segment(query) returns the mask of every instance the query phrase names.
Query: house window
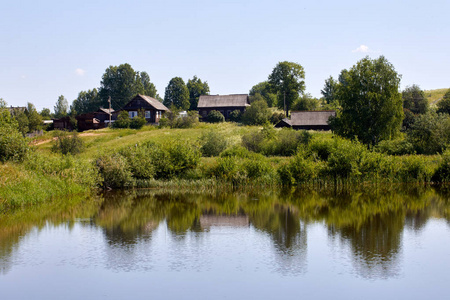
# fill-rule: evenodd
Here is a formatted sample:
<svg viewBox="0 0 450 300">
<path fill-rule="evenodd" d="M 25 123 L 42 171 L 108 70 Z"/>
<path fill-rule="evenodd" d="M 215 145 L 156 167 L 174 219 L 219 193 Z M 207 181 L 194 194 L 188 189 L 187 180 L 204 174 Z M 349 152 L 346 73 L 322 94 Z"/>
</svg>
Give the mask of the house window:
<svg viewBox="0 0 450 300">
<path fill-rule="evenodd" d="M 161 111 L 157 111 L 156 114 L 157 117 L 160 118 L 161 118 Z"/>
<path fill-rule="evenodd" d="M 151 117 L 151 112 L 149 111 L 145 111 L 145 117 L 146 119 L 150 119 Z"/>
<path fill-rule="evenodd" d="M 137 116 L 137 111 L 129 111 L 129 117 L 131 118 L 135 118 L 133 117 Z"/>
</svg>

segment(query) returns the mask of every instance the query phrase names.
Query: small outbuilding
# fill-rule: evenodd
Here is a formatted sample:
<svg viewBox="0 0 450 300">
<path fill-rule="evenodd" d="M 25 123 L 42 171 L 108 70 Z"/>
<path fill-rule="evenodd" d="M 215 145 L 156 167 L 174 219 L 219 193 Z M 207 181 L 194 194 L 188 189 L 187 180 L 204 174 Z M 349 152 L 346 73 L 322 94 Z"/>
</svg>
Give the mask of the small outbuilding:
<svg viewBox="0 0 450 300">
<path fill-rule="evenodd" d="M 247 107 L 250 106 L 249 100 L 249 96 L 246 94 L 235 94 L 233 95 L 201 95 L 197 106 L 199 114 L 202 118 L 206 118 L 210 111 L 215 110 L 221 112 L 224 116 L 227 121 L 231 113 L 231 112 L 238 109 L 241 113 L 244 112 Z"/>
<path fill-rule="evenodd" d="M 78 130 L 81 131 L 104 128 L 108 125 L 110 116 L 115 111 L 112 109 L 99 108 L 97 111 L 83 114 L 76 116 Z"/>
<path fill-rule="evenodd" d="M 119 113 L 124 110 L 128 112 L 130 118 L 133 118 L 138 115 L 138 111 L 142 110 L 146 119 L 147 123 L 159 123 L 159 121 L 166 111 L 170 111 L 167 107 L 159 101 L 149 96 L 143 95 L 138 94 L 121 109 L 114 112 L 115 119 Z"/>
<path fill-rule="evenodd" d="M 336 111 L 297 111 L 291 112 L 291 119 L 286 118 L 280 121 L 275 127 L 279 128 L 286 127 L 290 127 L 297 130 L 303 129 L 304 130 L 331 130 L 331 129 L 328 123 L 329 119 L 336 116 Z"/>
</svg>

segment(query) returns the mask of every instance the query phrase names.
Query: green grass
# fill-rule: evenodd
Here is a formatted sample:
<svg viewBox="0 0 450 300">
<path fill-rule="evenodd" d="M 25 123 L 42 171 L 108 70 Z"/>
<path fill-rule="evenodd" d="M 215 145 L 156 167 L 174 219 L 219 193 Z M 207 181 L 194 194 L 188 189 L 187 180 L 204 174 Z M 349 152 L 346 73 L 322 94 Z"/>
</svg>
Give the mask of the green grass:
<svg viewBox="0 0 450 300">
<path fill-rule="evenodd" d="M 448 88 L 442 88 L 444 89 L 425 90 L 424 91 L 425 96 L 428 101 L 430 104 L 435 105 L 444 95 L 448 90 Z"/>
</svg>

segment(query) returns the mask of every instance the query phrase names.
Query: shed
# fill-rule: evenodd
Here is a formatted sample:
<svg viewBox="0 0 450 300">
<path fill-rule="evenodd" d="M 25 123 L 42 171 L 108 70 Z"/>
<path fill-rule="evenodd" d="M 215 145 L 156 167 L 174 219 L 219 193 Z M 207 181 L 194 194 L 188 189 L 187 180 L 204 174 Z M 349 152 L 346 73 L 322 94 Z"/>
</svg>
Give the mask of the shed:
<svg viewBox="0 0 450 300">
<path fill-rule="evenodd" d="M 111 116 L 114 111 L 113 109 L 109 109 L 99 108 L 96 112 L 87 113 L 76 116 L 77 124 L 79 132 L 80 131 L 105 128 L 107 125 L 109 121 L 110 114 L 111 114 Z"/>
<path fill-rule="evenodd" d="M 224 116 L 226 120 L 228 120 L 231 112 L 238 109 L 241 113 L 244 112 L 247 107 L 250 106 L 249 100 L 249 96 L 246 94 L 235 94 L 233 95 L 200 95 L 197 109 L 198 107 L 199 114 L 202 118 L 206 118 L 210 111 L 215 110 L 221 112 Z"/>
<path fill-rule="evenodd" d="M 297 111 L 291 112 L 291 118 L 289 119 L 286 118 L 280 121 L 275 127 L 279 128 L 284 127 L 290 127 L 294 129 L 315 130 L 329 130 L 331 129 L 328 123 L 329 119 L 336 116 L 336 113 L 333 109 L 328 111 Z"/>
</svg>

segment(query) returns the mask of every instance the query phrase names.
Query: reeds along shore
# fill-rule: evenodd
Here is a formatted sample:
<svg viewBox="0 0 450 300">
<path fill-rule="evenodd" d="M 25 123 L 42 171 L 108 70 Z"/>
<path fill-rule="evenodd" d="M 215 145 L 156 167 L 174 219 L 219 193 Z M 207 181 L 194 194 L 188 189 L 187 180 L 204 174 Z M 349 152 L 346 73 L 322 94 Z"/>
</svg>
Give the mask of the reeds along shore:
<svg viewBox="0 0 450 300">
<path fill-rule="evenodd" d="M 334 136 L 330 133 L 305 132 L 289 130 L 276 130 L 230 124 L 210 125 L 205 124 L 192 129 L 158 129 L 149 128 L 138 131 L 105 129 L 82 138 L 85 152 L 75 155 L 54 153 L 50 143 L 35 147 L 20 161 L 8 161 L 0 165 L 0 210 L 23 206 L 76 194 L 91 193 L 101 189 L 157 188 L 170 189 L 203 190 L 269 187 L 300 186 L 329 187 L 343 185 L 416 183 L 441 183 L 450 180 L 450 152 L 432 156 L 416 155 L 393 156 L 378 152 L 356 141 L 351 141 Z"/>
</svg>

